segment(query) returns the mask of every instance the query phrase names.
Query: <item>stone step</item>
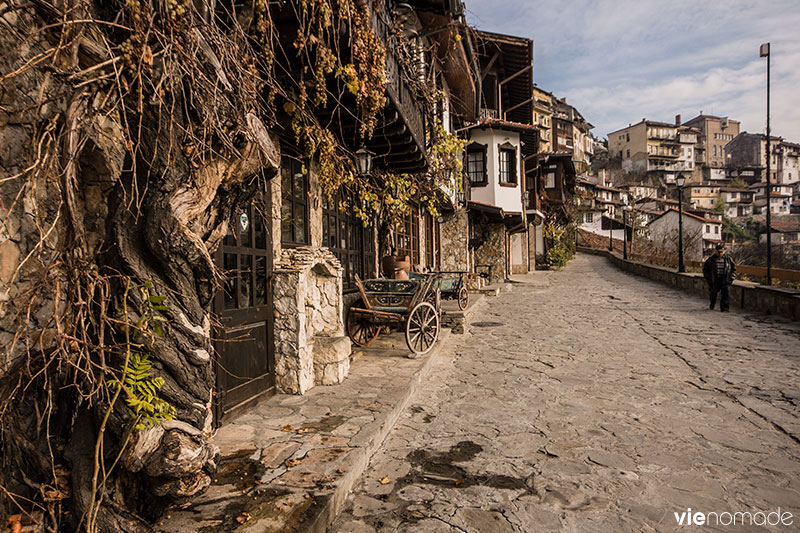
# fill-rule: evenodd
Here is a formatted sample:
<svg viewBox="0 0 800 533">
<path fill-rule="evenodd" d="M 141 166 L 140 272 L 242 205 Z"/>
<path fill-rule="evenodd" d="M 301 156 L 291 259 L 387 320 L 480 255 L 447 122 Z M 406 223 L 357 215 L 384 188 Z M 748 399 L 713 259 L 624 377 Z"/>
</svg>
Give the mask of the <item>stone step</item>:
<svg viewBox="0 0 800 533">
<path fill-rule="evenodd" d="M 451 329 L 453 334 L 465 334 L 469 329 L 469 324 L 479 305 L 486 300 L 486 296 L 479 293 L 471 293 L 468 307 L 463 311 L 459 309 L 456 302 L 446 301 L 442 303 L 442 322 L 443 326 Z"/>
</svg>

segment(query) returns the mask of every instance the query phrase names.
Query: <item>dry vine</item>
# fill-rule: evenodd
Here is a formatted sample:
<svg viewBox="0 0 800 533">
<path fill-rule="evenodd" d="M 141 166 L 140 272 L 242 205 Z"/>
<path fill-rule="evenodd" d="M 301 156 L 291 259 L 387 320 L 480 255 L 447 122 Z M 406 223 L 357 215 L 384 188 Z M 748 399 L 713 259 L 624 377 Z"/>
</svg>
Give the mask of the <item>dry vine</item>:
<svg viewBox="0 0 800 533">
<path fill-rule="evenodd" d="M 239 4 L 209 0 L 133 0 L 102 2 L 83 0 L 12 0 L 0 5 L 0 183 L 0 246 L 5 246 L 0 301 L 2 473 L 0 479 L 3 513 L 46 523 L 48 531 L 145 531 L 164 503 L 192 495 L 208 486 L 217 456 L 209 440 L 213 383 L 210 304 L 221 278 L 211 256 L 228 230 L 233 207 L 262 194 L 279 166 L 277 142 L 270 130 L 291 130 L 307 155 L 321 161 L 324 191 L 346 190 L 358 194 L 366 218 L 389 181 L 363 180 L 354 173 L 351 155 L 318 112 L 335 106 L 356 114 L 361 136 L 370 137 L 384 103 L 383 46 L 370 27 L 370 6 L 349 0 L 290 0 L 278 8 L 260 0 Z M 171 303 L 153 312 L 163 322 L 164 334 L 147 341 L 153 372 L 163 383 L 158 397 L 175 410 L 176 420 L 133 432 L 137 415 L 114 405 L 121 392 L 109 384 L 125 382 L 132 342 L 142 344 L 145 294 L 129 289 L 146 283 Z M 428 197 L 420 176 L 398 176 L 403 202 Z M 297 30 L 290 36 L 272 20 L 291 14 Z M 177 464 L 168 458 L 189 448 L 193 461 Z M 355 109 L 341 103 L 348 94 L 356 100 Z"/>
</svg>

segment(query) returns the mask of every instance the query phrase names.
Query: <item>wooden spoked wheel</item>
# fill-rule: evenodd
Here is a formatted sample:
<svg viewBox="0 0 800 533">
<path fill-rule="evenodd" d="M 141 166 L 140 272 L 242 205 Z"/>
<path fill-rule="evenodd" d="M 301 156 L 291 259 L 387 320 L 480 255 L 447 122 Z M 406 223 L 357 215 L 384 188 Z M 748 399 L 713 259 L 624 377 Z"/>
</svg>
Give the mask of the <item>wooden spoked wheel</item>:
<svg viewBox="0 0 800 533">
<path fill-rule="evenodd" d="M 407 319 L 405 335 L 407 344 L 412 353 L 416 356 L 428 353 L 432 348 L 438 338 L 440 327 L 439 313 L 435 307 L 429 302 L 421 302 L 411 310 Z"/>
<path fill-rule="evenodd" d="M 466 286 L 462 286 L 458 292 L 458 305 L 460 310 L 465 310 L 469 303 L 469 292 Z"/>
<path fill-rule="evenodd" d="M 366 317 L 357 313 L 353 312 L 352 307 L 348 314 L 346 326 L 348 335 L 353 343 L 360 347 L 368 346 L 377 338 L 381 330 L 381 326 L 373 323 Z"/>
</svg>

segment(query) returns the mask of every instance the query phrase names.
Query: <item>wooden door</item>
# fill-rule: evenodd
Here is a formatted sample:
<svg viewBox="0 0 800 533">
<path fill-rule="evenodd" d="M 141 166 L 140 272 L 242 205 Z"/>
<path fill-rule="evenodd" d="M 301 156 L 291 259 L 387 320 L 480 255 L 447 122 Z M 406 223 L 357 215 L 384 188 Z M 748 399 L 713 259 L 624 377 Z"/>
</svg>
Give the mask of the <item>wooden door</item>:
<svg viewBox="0 0 800 533">
<path fill-rule="evenodd" d="M 251 205 L 238 209 L 235 225 L 225 238 L 217 254 L 218 265 L 226 273 L 226 281 L 223 289 L 216 294 L 215 307 L 221 326 L 217 334 L 216 348 L 218 353 L 216 414 L 218 422 L 236 410 L 251 404 L 275 390 L 274 368 L 273 307 L 271 285 L 272 263 L 271 239 L 260 210 Z"/>
</svg>

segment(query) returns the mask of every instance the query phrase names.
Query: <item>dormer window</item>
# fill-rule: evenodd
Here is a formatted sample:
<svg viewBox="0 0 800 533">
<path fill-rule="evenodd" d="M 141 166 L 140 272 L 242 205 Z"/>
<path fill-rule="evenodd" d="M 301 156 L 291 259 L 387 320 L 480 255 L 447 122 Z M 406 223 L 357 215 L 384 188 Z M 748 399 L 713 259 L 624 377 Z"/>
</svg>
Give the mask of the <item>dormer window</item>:
<svg viewBox="0 0 800 533">
<path fill-rule="evenodd" d="M 516 150 L 514 146 L 507 143 L 499 146 L 499 182 L 502 184 L 513 185 L 517 185 L 516 158 Z"/>
</svg>

